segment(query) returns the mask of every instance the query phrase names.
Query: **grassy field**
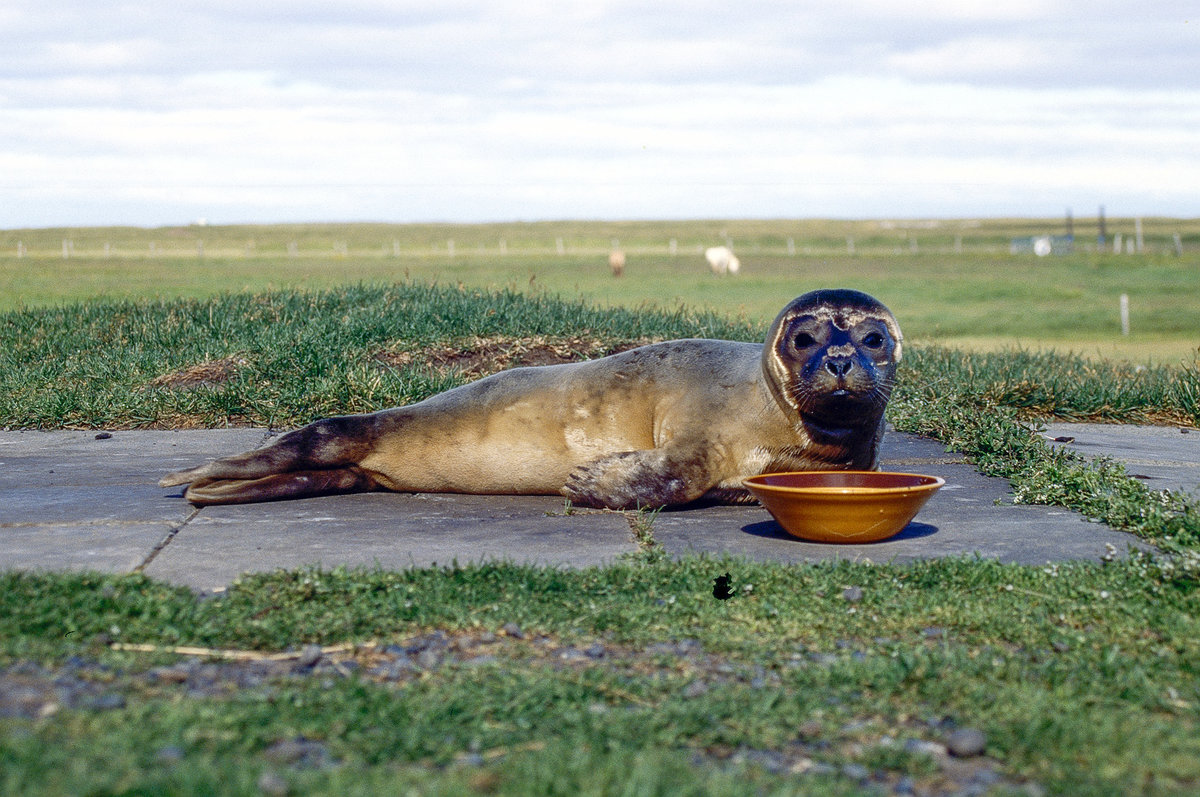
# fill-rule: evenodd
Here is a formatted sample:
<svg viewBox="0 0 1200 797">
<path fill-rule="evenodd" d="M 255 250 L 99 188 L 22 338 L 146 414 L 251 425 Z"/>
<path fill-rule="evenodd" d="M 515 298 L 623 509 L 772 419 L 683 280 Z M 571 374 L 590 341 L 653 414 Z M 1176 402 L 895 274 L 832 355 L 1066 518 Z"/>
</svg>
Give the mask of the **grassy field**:
<svg viewBox="0 0 1200 797">
<path fill-rule="evenodd" d="M 495 369 L 528 346 L 587 357 L 624 342 L 696 335 L 758 341 L 785 298 L 851 270 L 898 311 L 911 339 L 888 416 L 897 428 L 942 439 L 987 473 L 1011 479 L 1015 500 L 1064 506 L 1156 543 L 1159 554 L 1031 568 L 957 559 L 903 567 L 848 563 L 796 567 L 702 558 L 668 561 L 653 543 L 653 514 L 643 518 L 642 552 L 610 568 L 571 572 L 503 565 L 390 572 L 300 570 L 245 578 L 220 596 L 199 596 L 134 576 L 0 573 L 0 792 L 7 794 L 793 794 L 1190 795 L 1200 791 L 1200 503 L 1147 490 L 1115 463 L 1092 464 L 1048 448 L 1029 428 L 1040 416 L 1200 425 L 1200 366 L 1193 362 L 1196 306 L 1196 235 L 1184 226 L 1182 258 L 1147 220 L 1156 251 L 1118 256 L 1085 252 L 1042 260 L 1006 254 L 1012 227 L 857 229 L 853 258 L 837 225 L 788 254 L 782 226 L 727 226 L 746 266 L 736 281 L 711 278 L 693 254 L 700 238 L 720 235 L 719 223 L 678 232 L 677 254 L 649 251 L 662 226 L 612 225 L 421 228 L 393 248 L 394 227 L 226 229 L 196 253 L 193 227 L 180 231 L 19 231 L 26 255 L 0 257 L 8 312 L 0 312 L 0 428 L 123 428 L 295 423 L 417 400 L 470 378 L 459 355 L 475 353 Z M 1100 297 L 1129 292 L 1153 365 L 1030 351 L 966 352 L 933 344 L 974 328 L 980 348 L 1050 339 L 1069 326 L 1073 349 L 1112 338 Z M 632 255 L 623 280 L 610 277 L 603 256 L 615 236 Z M 711 598 L 712 575 L 730 571 L 738 595 L 727 602 Z M 959 730 L 983 739 L 983 752 L 948 754 Z M 464 251 L 505 235 L 507 254 Z M 1138 316 L 1139 296 L 1175 310 Z M 75 249 L 37 254 L 70 235 Z M 346 255 L 318 252 L 347 239 Z"/>
<path fill-rule="evenodd" d="M 572 572 L 502 566 L 384 572 L 302 571 L 245 578 L 222 597 L 205 599 L 137 577 L 0 575 L 0 693 L 17 694 L 0 725 L 0 788 L 5 794 L 624 795 L 1188 795 L 1200 788 L 1200 590 L 1158 561 L 1137 557 L 1107 565 L 1068 564 L 1035 568 L 949 560 L 905 567 L 834 564 L 793 567 L 701 558 L 674 563 L 641 558 L 601 569 Z M 982 733 L 984 753 L 956 759 L 945 752 L 956 731 Z M 711 598 L 711 574 L 729 571 L 739 594 L 724 603 Z M 200 647 L 199 656 L 174 652 L 184 645 Z"/>
<path fill-rule="evenodd" d="M 1143 252 L 1131 254 L 1097 251 L 1093 221 L 1077 220 L 1078 243 L 1075 254 L 1042 258 L 1008 251 L 1013 237 L 1061 232 L 1062 220 L 1005 220 L 930 222 L 739 221 L 681 222 L 574 222 L 490 225 L 316 225 L 265 227 L 193 227 L 158 229 L 17 230 L 0 232 L 0 310 L 73 302 L 100 297 L 207 297 L 221 292 L 414 281 L 553 294 L 606 306 L 708 309 L 763 324 L 791 297 L 815 287 L 850 286 L 879 296 L 899 317 L 909 340 L 984 350 L 1016 347 L 1053 350 L 1143 362 L 1178 362 L 1192 358 L 1200 342 L 1200 220 L 1147 219 L 1143 225 Z M 708 271 L 699 250 L 730 239 L 744 264 L 737 278 L 716 279 Z M 611 277 L 605 258 L 614 243 L 629 254 L 624 278 Z M 1129 295 L 1131 333 L 1122 335 L 1118 300 Z M 1133 221 L 1111 219 L 1109 235 L 1121 230 L 1132 241 Z"/>
</svg>

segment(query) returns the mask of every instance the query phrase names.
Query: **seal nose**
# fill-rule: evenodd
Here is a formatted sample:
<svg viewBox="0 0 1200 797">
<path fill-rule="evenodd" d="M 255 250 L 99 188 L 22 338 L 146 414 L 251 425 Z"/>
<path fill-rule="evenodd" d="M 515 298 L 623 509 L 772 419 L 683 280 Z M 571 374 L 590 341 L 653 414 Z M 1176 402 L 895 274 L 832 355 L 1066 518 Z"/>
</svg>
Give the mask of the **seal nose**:
<svg viewBox="0 0 1200 797">
<path fill-rule="evenodd" d="M 841 378 L 851 371 L 853 367 L 853 359 L 842 357 L 830 358 L 825 361 L 824 366 L 827 371 L 836 377 Z"/>
</svg>

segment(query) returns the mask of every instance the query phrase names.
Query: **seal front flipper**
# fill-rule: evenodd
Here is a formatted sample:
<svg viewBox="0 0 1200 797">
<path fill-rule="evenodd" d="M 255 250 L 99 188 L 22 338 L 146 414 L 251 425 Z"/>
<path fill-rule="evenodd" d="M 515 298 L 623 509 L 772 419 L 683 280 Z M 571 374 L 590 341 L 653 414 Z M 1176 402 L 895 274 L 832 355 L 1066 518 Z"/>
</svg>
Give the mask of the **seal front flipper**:
<svg viewBox="0 0 1200 797">
<path fill-rule="evenodd" d="M 671 447 L 667 448 L 620 452 L 575 467 L 561 491 L 574 505 L 615 509 L 653 508 L 690 503 L 704 496 L 713 485 L 708 458 L 700 447 Z"/>
</svg>

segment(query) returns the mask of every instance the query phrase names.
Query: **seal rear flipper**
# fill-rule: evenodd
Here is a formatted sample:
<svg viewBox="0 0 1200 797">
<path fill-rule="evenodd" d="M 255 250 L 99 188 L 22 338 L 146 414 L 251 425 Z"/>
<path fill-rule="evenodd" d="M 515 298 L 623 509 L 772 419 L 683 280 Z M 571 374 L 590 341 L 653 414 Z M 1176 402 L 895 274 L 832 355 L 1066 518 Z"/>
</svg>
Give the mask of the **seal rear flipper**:
<svg viewBox="0 0 1200 797">
<path fill-rule="evenodd" d="M 561 492 L 576 505 L 615 509 L 655 508 L 689 503 L 700 498 L 712 487 L 711 478 L 706 475 L 711 472 L 704 454 L 698 450 L 651 449 L 613 454 L 576 467 L 570 474 Z"/>
<path fill-rule="evenodd" d="M 184 495 L 186 500 L 198 506 L 260 502 L 370 491 L 380 488 L 374 479 L 356 468 L 335 469 L 302 471 L 275 474 L 253 479 L 204 479 L 193 482 Z"/>
</svg>

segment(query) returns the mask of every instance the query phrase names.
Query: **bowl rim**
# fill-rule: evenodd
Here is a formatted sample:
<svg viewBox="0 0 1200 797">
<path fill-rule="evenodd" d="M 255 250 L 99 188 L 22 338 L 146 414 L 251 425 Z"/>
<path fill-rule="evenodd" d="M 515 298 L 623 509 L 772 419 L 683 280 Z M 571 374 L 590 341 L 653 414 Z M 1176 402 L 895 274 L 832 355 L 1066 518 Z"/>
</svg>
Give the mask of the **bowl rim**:
<svg viewBox="0 0 1200 797">
<path fill-rule="evenodd" d="M 894 471 L 842 470 L 836 471 L 787 471 L 762 473 L 742 480 L 743 485 L 752 491 L 761 490 L 778 494 L 811 495 L 878 495 L 882 496 L 931 491 L 936 490 L 945 485 L 945 479 L 940 476 Z M 766 484 L 758 480 L 768 477 L 803 475 L 808 474 L 879 475 L 883 474 L 929 480 L 923 483 L 888 487 L 838 486 L 794 486 Z"/>
</svg>

